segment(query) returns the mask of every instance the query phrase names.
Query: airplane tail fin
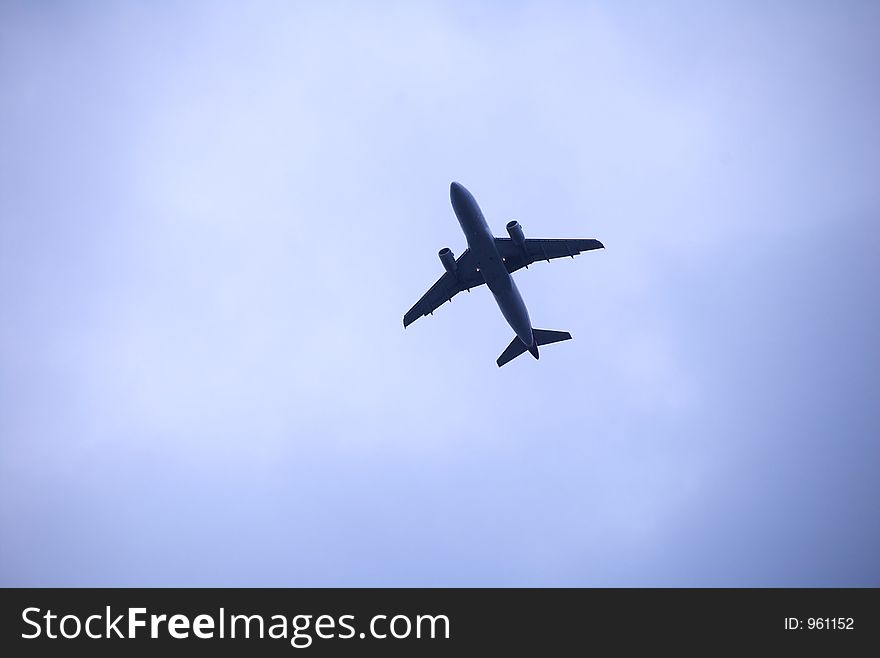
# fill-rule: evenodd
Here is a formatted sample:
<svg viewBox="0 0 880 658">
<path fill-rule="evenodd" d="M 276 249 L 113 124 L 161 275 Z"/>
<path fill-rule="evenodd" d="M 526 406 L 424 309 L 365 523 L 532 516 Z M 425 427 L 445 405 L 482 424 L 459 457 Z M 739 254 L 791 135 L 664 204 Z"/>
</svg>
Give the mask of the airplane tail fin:
<svg viewBox="0 0 880 658">
<path fill-rule="evenodd" d="M 533 334 L 535 341 L 531 348 L 527 347 L 518 337 L 515 337 L 497 360 L 497 365 L 501 367 L 522 354 L 528 351 L 533 355 L 535 359 L 539 358 L 538 345 L 544 345 L 571 339 L 572 335 L 568 332 L 555 331 L 549 330 L 533 329 Z"/>
</svg>

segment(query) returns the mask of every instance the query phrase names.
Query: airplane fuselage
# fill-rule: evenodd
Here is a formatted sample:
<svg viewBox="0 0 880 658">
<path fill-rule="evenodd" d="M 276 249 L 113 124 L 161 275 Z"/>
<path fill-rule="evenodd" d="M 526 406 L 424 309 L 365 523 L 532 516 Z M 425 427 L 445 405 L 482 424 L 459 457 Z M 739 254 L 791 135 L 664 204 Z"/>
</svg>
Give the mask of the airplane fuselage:
<svg viewBox="0 0 880 658">
<path fill-rule="evenodd" d="M 530 318 L 522 297 L 497 248 L 495 239 L 473 195 L 459 183 L 453 182 L 450 189 L 451 202 L 456 216 L 465 235 L 469 248 L 476 258 L 477 267 L 494 297 L 505 319 L 525 346 L 534 353 L 537 351 Z"/>
</svg>

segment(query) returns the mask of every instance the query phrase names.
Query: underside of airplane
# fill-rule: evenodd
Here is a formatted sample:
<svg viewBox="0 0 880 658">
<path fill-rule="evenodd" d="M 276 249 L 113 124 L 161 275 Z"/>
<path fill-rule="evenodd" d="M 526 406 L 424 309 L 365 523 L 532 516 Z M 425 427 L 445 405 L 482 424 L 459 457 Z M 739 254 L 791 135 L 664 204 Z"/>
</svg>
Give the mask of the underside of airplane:
<svg viewBox="0 0 880 658">
<path fill-rule="evenodd" d="M 532 328 L 528 312 L 511 274 L 536 262 L 574 256 L 586 251 L 605 248 L 597 239 L 558 239 L 526 238 L 520 224 L 515 220 L 507 223 L 508 238 L 493 237 L 473 196 L 461 184 L 453 182 L 450 191 L 453 208 L 468 242 L 468 248 L 456 259 L 448 246 L 437 253 L 445 272 L 404 316 L 403 323 L 405 328 L 419 318 L 433 313 L 436 309 L 459 293 L 486 284 L 492 292 L 505 318 L 517 335 L 497 360 L 499 368 L 527 351 L 535 358 L 539 358 L 538 346 L 568 340 L 572 336 L 567 332 L 545 330 Z"/>
</svg>

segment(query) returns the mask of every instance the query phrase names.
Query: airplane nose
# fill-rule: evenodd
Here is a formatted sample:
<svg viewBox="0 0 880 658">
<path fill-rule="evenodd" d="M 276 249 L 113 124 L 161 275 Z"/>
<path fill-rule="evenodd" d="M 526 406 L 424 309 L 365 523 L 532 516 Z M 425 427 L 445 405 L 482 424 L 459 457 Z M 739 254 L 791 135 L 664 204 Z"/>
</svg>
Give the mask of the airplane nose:
<svg viewBox="0 0 880 658">
<path fill-rule="evenodd" d="M 465 189 L 460 183 L 453 181 L 450 186 L 450 198 L 454 206 L 456 205 L 457 201 L 463 197 L 465 193 Z"/>
</svg>

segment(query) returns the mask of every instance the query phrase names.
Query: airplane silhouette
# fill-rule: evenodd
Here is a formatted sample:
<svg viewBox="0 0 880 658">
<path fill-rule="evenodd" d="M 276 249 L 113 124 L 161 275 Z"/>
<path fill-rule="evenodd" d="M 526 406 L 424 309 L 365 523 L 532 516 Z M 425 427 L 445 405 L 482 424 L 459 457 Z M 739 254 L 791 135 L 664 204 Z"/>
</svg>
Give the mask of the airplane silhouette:
<svg viewBox="0 0 880 658">
<path fill-rule="evenodd" d="M 499 368 L 528 350 L 535 359 L 539 358 L 538 346 L 571 339 L 571 333 L 533 328 L 527 309 L 512 277 L 512 273 L 537 261 L 574 256 L 586 251 L 605 248 L 600 241 L 593 239 L 543 239 L 525 238 L 522 228 L 515 219 L 505 225 L 510 238 L 495 238 L 473 196 L 462 184 L 451 182 L 450 193 L 452 206 L 467 240 L 468 247 L 457 260 L 448 247 L 441 249 L 438 255 L 446 271 L 440 278 L 404 316 L 403 323 L 405 328 L 419 318 L 428 315 L 459 292 L 486 284 L 492 293 L 504 317 L 516 334 L 512 341 L 497 360 Z"/>
</svg>

